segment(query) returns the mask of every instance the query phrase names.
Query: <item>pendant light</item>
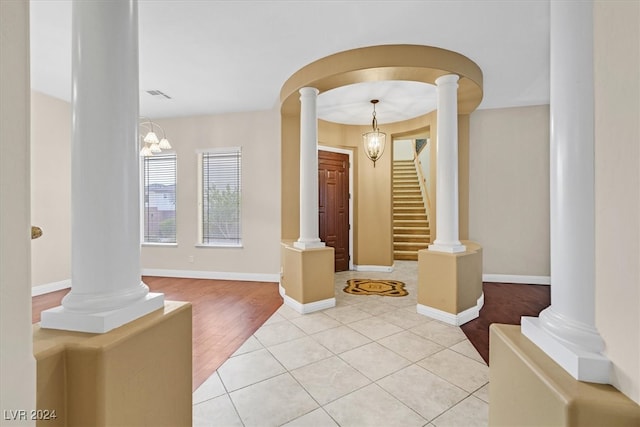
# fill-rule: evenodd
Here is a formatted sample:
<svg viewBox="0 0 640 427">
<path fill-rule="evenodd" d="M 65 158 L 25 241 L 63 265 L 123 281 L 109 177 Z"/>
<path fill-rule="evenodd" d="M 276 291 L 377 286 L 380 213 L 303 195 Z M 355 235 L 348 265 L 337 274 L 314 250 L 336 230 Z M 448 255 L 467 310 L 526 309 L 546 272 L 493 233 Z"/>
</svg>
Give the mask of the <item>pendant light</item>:
<svg viewBox="0 0 640 427">
<path fill-rule="evenodd" d="M 140 152 L 140 156 L 150 156 L 154 154 L 162 152 L 164 150 L 170 150 L 172 147 L 165 135 L 163 128 L 161 126 L 147 118 L 141 118 L 140 127 L 147 131 L 147 132 L 143 139 L 144 144 Z M 159 139 L 154 129 L 157 128 L 162 132 L 162 138 Z"/>
<path fill-rule="evenodd" d="M 378 130 L 375 107 L 380 100 L 374 99 L 370 101 L 373 105 L 372 131 L 363 134 L 363 144 L 365 153 L 370 160 L 372 160 L 375 168 L 376 161 L 382 156 L 384 151 L 386 138 L 386 134 Z"/>
</svg>

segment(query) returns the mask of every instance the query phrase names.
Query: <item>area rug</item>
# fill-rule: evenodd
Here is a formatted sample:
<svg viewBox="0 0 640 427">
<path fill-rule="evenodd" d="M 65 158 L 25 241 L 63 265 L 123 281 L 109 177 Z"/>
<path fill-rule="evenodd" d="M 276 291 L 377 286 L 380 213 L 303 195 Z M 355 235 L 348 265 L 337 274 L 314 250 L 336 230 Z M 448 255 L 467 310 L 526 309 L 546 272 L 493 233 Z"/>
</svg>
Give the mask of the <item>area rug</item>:
<svg viewBox="0 0 640 427">
<path fill-rule="evenodd" d="M 405 289 L 405 285 L 403 282 L 391 280 L 363 279 L 349 279 L 346 286 L 343 291 L 350 294 L 359 295 L 375 295 L 396 297 L 400 297 L 408 295 L 408 293 Z"/>
</svg>

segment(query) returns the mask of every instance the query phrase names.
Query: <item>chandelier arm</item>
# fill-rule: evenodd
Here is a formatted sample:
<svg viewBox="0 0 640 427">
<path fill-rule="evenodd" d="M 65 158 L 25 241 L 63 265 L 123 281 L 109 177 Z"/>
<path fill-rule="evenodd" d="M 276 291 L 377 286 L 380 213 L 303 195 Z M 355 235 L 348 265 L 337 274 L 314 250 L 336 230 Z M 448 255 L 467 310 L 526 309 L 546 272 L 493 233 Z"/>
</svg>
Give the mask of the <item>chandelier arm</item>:
<svg viewBox="0 0 640 427">
<path fill-rule="evenodd" d="M 147 130 L 153 132 L 154 122 L 149 118 L 145 116 L 140 116 L 140 119 L 145 121 L 148 123 L 141 122 L 140 125 L 144 125 L 147 126 Z"/>
<path fill-rule="evenodd" d="M 146 123 L 142 122 L 139 124 L 139 126 L 145 128 L 143 129 L 147 131 L 147 132 L 151 131 L 151 127 Z"/>
<path fill-rule="evenodd" d="M 162 133 L 162 138 L 160 139 L 166 138 L 166 135 L 164 130 L 159 124 L 155 123 L 155 127 L 156 126 L 160 129 Z"/>
<path fill-rule="evenodd" d="M 145 121 L 139 123 L 140 126 L 144 126 L 148 131 L 153 132 L 155 133 L 154 128 L 154 126 L 158 128 L 159 128 L 162 133 L 162 138 L 166 138 L 166 134 L 162 126 L 161 127 L 158 123 L 153 121 L 149 118 L 144 116 L 142 116 L 139 118 Z"/>
</svg>

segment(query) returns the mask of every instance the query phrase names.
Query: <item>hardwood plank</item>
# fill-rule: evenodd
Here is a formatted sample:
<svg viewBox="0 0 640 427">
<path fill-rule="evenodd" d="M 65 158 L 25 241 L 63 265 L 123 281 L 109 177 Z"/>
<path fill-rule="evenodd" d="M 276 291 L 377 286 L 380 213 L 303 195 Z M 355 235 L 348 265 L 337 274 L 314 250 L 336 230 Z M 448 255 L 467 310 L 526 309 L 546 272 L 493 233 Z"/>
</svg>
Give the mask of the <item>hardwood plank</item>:
<svg viewBox="0 0 640 427">
<path fill-rule="evenodd" d="M 205 380 L 259 328 L 277 309 L 282 303 L 276 283 L 167 278 L 161 277 L 144 277 L 144 280 L 153 292 L 163 292 L 167 300 L 190 301 L 193 306 L 193 384 L 194 390 Z M 491 323 L 520 324 L 520 316 L 537 316 L 539 312 L 550 304 L 550 286 L 495 283 L 484 283 L 485 304 L 480 313 L 480 317 L 461 326 L 463 331 L 486 362 L 489 363 L 489 327 Z M 42 310 L 60 305 L 62 299 L 69 290 L 62 290 L 32 298 L 32 323 L 39 322 Z"/>
<path fill-rule="evenodd" d="M 261 326 L 282 304 L 282 299 L 278 293 L 278 283 L 218 280 L 153 277 L 146 277 L 142 278 L 152 291 L 165 293 L 165 300 L 186 301 L 192 302 L 193 318 L 193 391 L 197 388 Z M 32 298 L 32 323 L 40 322 L 40 311 L 60 305 L 62 298 L 70 291 L 68 289 L 37 296 Z"/>
<path fill-rule="evenodd" d="M 479 317 L 461 326 L 462 330 L 486 362 L 489 363 L 489 326 L 493 323 L 520 325 L 521 316 L 538 316 L 541 311 L 550 305 L 550 287 L 546 285 L 532 285 L 497 283 L 483 283 L 485 302 L 483 307 L 480 311 Z"/>
</svg>

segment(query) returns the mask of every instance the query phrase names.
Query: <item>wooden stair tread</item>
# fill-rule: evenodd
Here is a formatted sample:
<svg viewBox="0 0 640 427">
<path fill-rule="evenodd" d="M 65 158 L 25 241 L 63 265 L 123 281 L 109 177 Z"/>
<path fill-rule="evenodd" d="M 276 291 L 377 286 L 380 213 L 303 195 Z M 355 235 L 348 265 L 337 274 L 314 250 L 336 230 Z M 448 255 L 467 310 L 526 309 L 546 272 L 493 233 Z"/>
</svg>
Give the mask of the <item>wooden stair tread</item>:
<svg viewBox="0 0 640 427">
<path fill-rule="evenodd" d="M 418 260 L 417 251 L 428 247 L 431 241 L 429 221 L 424 204 L 421 187 L 413 160 L 394 161 L 393 170 L 393 185 L 394 259 L 403 260 Z"/>
</svg>

